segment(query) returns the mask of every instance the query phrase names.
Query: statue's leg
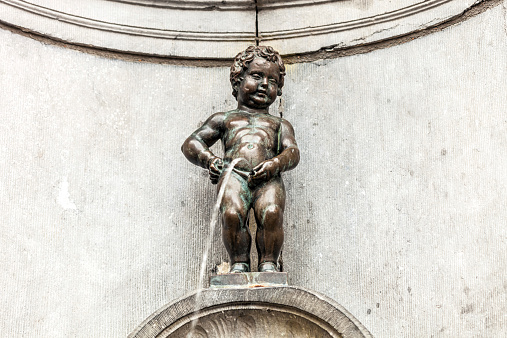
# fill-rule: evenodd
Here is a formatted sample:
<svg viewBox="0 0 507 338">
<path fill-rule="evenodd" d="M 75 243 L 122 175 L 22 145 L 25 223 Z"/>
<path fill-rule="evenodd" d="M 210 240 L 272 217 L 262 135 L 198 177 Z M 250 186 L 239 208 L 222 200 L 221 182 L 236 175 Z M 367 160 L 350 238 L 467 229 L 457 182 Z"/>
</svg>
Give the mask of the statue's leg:
<svg viewBox="0 0 507 338">
<path fill-rule="evenodd" d="M 225 190 L 221 205 L 221 209 L 223 221 L 223 230 L 222 234 L 225 247 L 230 257 L 232 269 L 235 263 L 247 263 L 249 268 L 250 262 L 251 236 L 248 226 L 247 220 L 248 216 L 248 212 L 251 207 L 251 203 L 252 197 L 246 180 L 233 172 L 231 175 Z M 219 182 L 218 190 L 223 183 Z M 242 269 L 244 270 L 244 264 Z"/>
<path fill-rule="evenodd" d="M 273 271 L 273 265 L 277 268 L 279 257 L 282 247 L 284 237 L 283 228 L 283 214 L 285 206 L 285 189 L 281 177 L 275 177 L 257 189 L 254 194 L 254 212 L 257 225 L 256 244 L 259 257 L 259 264 L 260 270 L 269 271 Z M 273 263 L 273 264 L 264 264 L 266 263 Z"/>
</svg>

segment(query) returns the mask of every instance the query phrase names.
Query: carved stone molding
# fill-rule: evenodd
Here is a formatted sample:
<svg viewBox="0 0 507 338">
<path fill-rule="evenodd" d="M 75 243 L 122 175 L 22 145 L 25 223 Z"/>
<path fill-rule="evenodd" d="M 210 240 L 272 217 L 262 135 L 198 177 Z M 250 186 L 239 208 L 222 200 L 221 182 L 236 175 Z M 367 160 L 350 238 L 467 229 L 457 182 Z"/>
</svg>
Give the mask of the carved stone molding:
<svg viewBox="0 0 507 338">
<path fill-rule="evenodd" d="M 261 11 L 258 18 L 259 34 L 264 44 L 268 44 L 281 51 L 286 55 L 297 54 L 320 50 L 333 50 L 372 43 L 404 35 L 437 25 L 461 14 L 478 1 L 476 0 L 401 0 L 395 1 L 361 0 L 349 0 L 327 3 L 320 3 L 312 6 L 283 8 Z"/>
<path fill-rule="evenodd" d="M 196 10 L 255 10 L 255 0 L 178 0 L 106 0 L 109 1 L 132 4 L 151 7 L 179 9 Z"/>
<path fill-rule="evenodd" d="M 228 11 L 188 10 L 135 5 L 123 2 L 102 0 L 89 0 L 82 2 L 71 0 L 0 0 L 0 21 L 36 33 L 69 43 L 116 51 L 146 55 L 214 59 L 228 58 L 255 42 L 255 10 Z"/>
<path fill-rule="evenodd" d="M 224 1 L 216 0 L 106 0 L 111 1 L 120 2 L 144 6 L 163 8 L 198 10 L 249 10 L 254 9 L 255 11 L 256 5 L 260 9 L 269 9 L 300 6 L 309 6 L 322 3 L 336 2 L 336 0 L 291 0 L 287 1 L 273 0 L 242 0 L 222 0 Z M 345 0 L 337 0 L 341 1 Z"/>
<path fill-rule="evenodd" d="M 193 333 L 192 337 L 240 337 L 244 338 L 265 337 L 342 337 L 346 338 L 371 337 L 371 335 L 362 324 L 340 305 L 323 296 L 301 288 L 287 286 L 283 287 L 204 289 L 200 295 L 196 292 L 170 304 L 156 312 L 134 331 L 128 338 L 169 337 L 188 337 L 189 332 Z"/>
<path fill-rule="evenodd" d="M 390 1 L 370 0 L 291 0 L 287 1 L 273 0 L 91 0 L 84 1 L 65 0 L 0 0 L 0 22 L 30 32 L 70 44 L 134 54 L 176 58 L 225 60 L 230 59 L 239 51 L 256 42 L 271 45 L 283 55 L 296 55 L 315 52 L 321 50 L 337 50 L 374 43 L 426 29 L 456 17 L 481 0 L 394 0 Z"/>
</svg>

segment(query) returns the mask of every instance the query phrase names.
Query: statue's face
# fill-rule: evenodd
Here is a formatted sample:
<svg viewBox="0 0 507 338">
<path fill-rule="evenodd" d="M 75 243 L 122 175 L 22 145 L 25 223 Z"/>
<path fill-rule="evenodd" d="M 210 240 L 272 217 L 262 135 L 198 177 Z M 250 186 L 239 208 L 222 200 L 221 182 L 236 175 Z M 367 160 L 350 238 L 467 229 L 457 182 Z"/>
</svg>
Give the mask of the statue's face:
<svg viewBox="0 0 507 338">
<path fill-rule="evenodd" d="M 277 96 L 278 86 L 280 75 L 279 67 L 275 63 L 268 61 L 263 58 L 255 57 L 244 72 L 238 88 L 238 94 L 237 98 L 239 103 L 251 108 L 266 108 L 273 103 Z"/>
</svg>

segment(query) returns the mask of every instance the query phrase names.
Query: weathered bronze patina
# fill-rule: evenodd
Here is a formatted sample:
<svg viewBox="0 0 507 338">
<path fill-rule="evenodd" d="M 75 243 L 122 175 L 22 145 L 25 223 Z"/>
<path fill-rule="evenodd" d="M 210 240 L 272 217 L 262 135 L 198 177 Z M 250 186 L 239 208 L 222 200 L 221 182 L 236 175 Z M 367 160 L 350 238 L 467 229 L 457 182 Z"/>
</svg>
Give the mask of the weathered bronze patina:
<svg viewBox="0 0 507 338">
<path fill-rule="evenodd" d="M 231 273 L 250 272 L 250 262 L 251 236 L 247 221 L 250 209 L 253 209 L 257 225 L 256 244 L 259 257 L 259 272 L 276 272 L 280 270 L 278 263 L 283 241 L 283 215 L 285 204 L 285 190 L 280 173 L 292 169 L 299 163 L 299 150 L 296 143 L 293 128 L 289 122 L 282 118 L 270 115 L 268 109 L 280 93 L 284 83 L 285 68 L 279 54 L 270 47 L 258 46 L 251 46 L 237 55 L 231 68 L 230 79 L 237 102 L 237 109 L 226 112 L 215 113 L 183 143 L 182 150 L 189 161 L 209 170 L 211 182 L 221 187 L 225 170 L 234 159 L 241 159 L 234 168 L 227 184 L 221 206 L 223 221 L 223 240 L 231 261 Z M 224 158 L 216 157 L 209 149 L 217 140 L 222 140 L 224 148 Z"/>
</svg>

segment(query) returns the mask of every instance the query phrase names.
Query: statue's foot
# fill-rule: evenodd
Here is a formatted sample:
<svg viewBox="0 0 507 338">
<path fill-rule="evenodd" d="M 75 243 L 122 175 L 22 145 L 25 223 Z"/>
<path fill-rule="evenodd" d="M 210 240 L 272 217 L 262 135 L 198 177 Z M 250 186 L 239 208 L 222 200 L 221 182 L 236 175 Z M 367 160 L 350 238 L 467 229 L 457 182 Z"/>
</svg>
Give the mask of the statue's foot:
<svg viewBox="0 0 507 338">
<path fill-rule="evenodd" d="M 230 273 L 243 273 L 250 272 L 250 268 L 249 264 L 245 263 L 234 263 L 231 268 L 230 271 Z"/>
<path fill-rule="evenodd" d="M 260 272 L 280 272 L 277 266 L 274 262 L 264 262 L 259 265 L 258 270 Z"/>
</svg>

